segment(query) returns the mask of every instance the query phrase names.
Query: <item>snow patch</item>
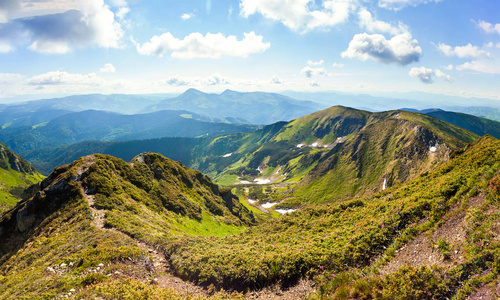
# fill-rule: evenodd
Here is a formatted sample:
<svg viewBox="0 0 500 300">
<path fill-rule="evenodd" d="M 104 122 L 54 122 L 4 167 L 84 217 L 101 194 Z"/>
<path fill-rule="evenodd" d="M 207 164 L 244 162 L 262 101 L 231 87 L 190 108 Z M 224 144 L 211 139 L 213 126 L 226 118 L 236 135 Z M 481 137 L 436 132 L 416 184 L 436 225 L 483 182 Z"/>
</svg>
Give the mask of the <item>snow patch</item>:
<svg viewBox="0 0 500 300">
<path fill-rule="evenodd" d="M 224 157 L 229 157 L 234 153 L 228 153 L 224 155 L 222 156 Z"/>
<path fill-rule="evenodd" d="M 261 205 L 261 206 L 267 209 L 272 207 L 278 204 L 278 202 L 274 203 L 270 202 L 266 203 Z"/>
<path fill-rule="evenodd" d="M 266 184 L 267 184 L 271 182 L 272 181 L 268 179 L 256 178 L 258 179 L 254 179 L 254 182 L 257 184 L 261 184 L 259 185 Z"/>
<path fill-rule="evenodd" d="M 428 148 L 430 149 L 429 150 L 432 152 L 436 152 L 437 148 L 438 147 L 432 146 Z"/>
<path fill-rule="evenodd" d="M 262 175 L 263 171 L 260 169 L 260 165 L 256 170 L 260 172 Z"/>
<path fill-rule="evenodd" d="M 317 142 L 315 142 L 309 146 L 314 147 L 318 147 L 319 145 L 319 143 Z"/>
<path fill-rule="evenodd" d="M 382 185 L 382 190 L 385 190 L 387 187 L 387 180 L 388 179 L 384 178 L 383 187 Z"/>
<path fill-rule="evenodd" d="M 304 147 L 304 144 L 297 144 L 296 146 L 297 148 L 301 148 Z"/>
<path fill-rule="evenodd" d="M 296 211 L 296 209 L 275 209 L 275 211 L 281 214 L 285 214 L 290 213 Z"/>
<path fill-rule="evenodd" d="M 241 180 L 240 183 L 243 184 L 251 184 L 251 182 L 246 180 Z"/>
<path fill-rule="evenodd" d="M 248 198 L 248 202 L 252 204 L 254 204 L 258 201 L 256 200 L 255 200 Z"/>
</svg>

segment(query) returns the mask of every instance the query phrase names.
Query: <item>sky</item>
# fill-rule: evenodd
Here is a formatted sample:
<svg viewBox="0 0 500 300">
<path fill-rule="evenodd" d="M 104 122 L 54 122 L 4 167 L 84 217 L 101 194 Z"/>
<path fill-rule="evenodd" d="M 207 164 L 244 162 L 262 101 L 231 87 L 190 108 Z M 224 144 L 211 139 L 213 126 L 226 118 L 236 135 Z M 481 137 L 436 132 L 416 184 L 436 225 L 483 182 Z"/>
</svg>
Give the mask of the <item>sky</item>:
<svg viewBox="0 0 500 300">
<path fill-rule="evenodd" d="M 500 1 L 494 0 L 182 0 L 0 0 L 0 103 L 89 93 L 123 94 L 181 93 L 190 87 L 207 92 L 221 92 L 227 89 L 242 91 L 335 91 L 359 94 L 421 92 L 466 97 L 478 97 L 500 100 Z"/>
</svg>

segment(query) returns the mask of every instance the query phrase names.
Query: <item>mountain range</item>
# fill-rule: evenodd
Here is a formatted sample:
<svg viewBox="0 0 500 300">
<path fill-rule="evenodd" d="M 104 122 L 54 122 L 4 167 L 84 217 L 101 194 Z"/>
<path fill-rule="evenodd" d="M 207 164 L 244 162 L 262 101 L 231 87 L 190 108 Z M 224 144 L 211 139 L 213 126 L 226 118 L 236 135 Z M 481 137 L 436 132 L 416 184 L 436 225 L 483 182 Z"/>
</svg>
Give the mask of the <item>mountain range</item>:
<svg viewBox="0 0 500 300">
<path fill-rule="evenodd" d="M 266 220 L 255 214 L 246 201 L 235 196 L 230 189 L 218 187 L 202 174 L 157 154 L 144 153 L 128 162 L 107 155 L 90 155 L 56 169 L 25 198 L 0 216 L 0 281 L 3 287 L 0 296 L 5 299 L 27 298 L 100 298 L 107 299 L 152 298 L 184 299 L 187 293 L 199 299 L 238 299 L 254 296 L 262 290 L 266 295 L 301 297 L 307 294 L 313 299 L 348 297 L 353 298 L 407 298 L 412 294 L 427 299 L 451 298 L 458 295 L 495 295 L 487 285 L 497 279 L 499 250 L 498 216 L 500 141 L 486 135 L 439 165 L 408 182 L 360 199 L 330 200 L 328 204 L 311 205 L 285 216 Z M 213 287 L 243 293 L 221 292 L 214 294 Z M 367 113 L 357 113 L 350 117 L 361 117 Z M 261 289 L 270 286 L 277 291 Z"/>
<path fill-rule="evenodd" d="M 225 92 L 218 95 L 189 90 L 175 99 L 155 99 L 143 106 L 142 113 L 125 114 L 99 110 L 65 111 L 44 122 L 34 124 L 35 111 L 4 126 L 0 134 L 9 143 L 0 147 L 0 298 L 81 299 L 235 299 L 262 297 L 293 299 L 429 299 L 494 298 L 498 290 L 500 220 L 500 140 L 500 123 L 480 117 L 437 109 L 416 110 L 412 108 L 375 112 L 337 105 L 297 117 L 277 108 L 258 118 L 285 118 L 267 125 L 242 125 L 253 115 L 248 111 L 245 118 L 233 112 L 239 108 L 262 108 L 275 102 L 276 107 L 301 107 L 288 98 L 274 94 Z M 192 107 L 185 111 L 173 110 L 183 101 Z M 27 161 L 8 148 L 20 149 Z"/>
<path fill-rule="evenodd" d="M 65 114 L 49 121 L 32 126 L 18 127 L 7 127 L 0 131 L 0 138 L 12 149 L 18 153 L 50 146 L 66 145 L 89 140 L 99 140 L 103 141 L 122 140 L 147 139 L 170 136 L 175 137 L 181 136 L 192 137 L 237 132 L 242 132 L 254 130 L 259 127 L 253 125 L 235 124 L 225 123 L 221 120 L 209 118 L 186 111 L 162 111 L 145 114 L 125 115 L 116 113 L 90 110 Z"/>
</svg>

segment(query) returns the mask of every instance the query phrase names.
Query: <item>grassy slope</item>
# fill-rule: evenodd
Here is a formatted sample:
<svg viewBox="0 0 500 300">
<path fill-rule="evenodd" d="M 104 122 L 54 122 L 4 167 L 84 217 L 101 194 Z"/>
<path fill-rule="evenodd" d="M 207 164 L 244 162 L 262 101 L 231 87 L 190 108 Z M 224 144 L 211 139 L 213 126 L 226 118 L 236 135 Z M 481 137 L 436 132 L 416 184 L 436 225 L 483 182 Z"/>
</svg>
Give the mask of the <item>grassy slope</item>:
<svg viewBox="0 0 500 300">
<path fill-rule="evenodd" d="M 470 293 L 472 286 L 498 279 L 500 264 L 499 239 L 500 159 L 500 141 L 486 136 L 434 171 L 426 173 L 407 184 L 391 188 L 370 198 L 314 206 L 252 227 L 239 234 L 232 234 L 243 229 L 231 230 L 245 220 L 244 208 L 225 210 L 219 217 L 205 202 L 214 186 L 200 183 L 205 177 L 153 154 L 148 164 L 134 163 L 134 167 L 108 156 L 99 156 L 80 177 L 78 169 L 93 159 L 86 158 L 58 170 L 43 184 L 49 188 L 40 201 L 42 218 L 36 228 L 12 235 L 11 221 L 23 205 L 10 212 L 0 223 L 3 230 L 0 266 L 0 284 L 5 287 L 0 296 L 6 298 L 50 298 L 75 288 L 80 298 L 101 295 L 108 299 L 137 290 L 147 299 L 166 295 L 167 291 L 146 284 L 149 273 L 141 262 L 148 256 L 131 237 L 163 246 L 175 271 L 182 277 L 208 284 L 240 288 L 262 286 L 280 280 L 291 282 L 302 276 L 311 276 L 321 285 L 315 298 L 340 297 L 341 293 L 356 298 L 360 293 L 397 298 L 401 290 L 410 294 L 422 291 L 448 297 Z M 377 269 L 390 261 L 400 247 L 420 233 L 439 228 L 452 215 L 453 207 L 464 205 L 477 194 L 485 194 L 486 200 L 482 206 L 467 210 L 464 261 L 450 270 L 400 269 L 398 274 L 385 277 L 377 274 Z M 103 197 L 96 200 L 96 207 L 106 212 L 106 225 L 127 233 L 127 237 L 112 230 L 99 230 L 90 224 L 90 211 L 80 187 L 92 190 Z M 158 188 L 172 199 L 180 190 L 185 200 L 181 203 L 202 204 L 201 220 L 194 221 L 201 216 L 187 208 L 180 214 L 166 209 L 168 202 L 157 202 L 153 196 Z M 76 264 L 60 274 L 47 273 L 47 268 L 64 262 Z M 50 185 L 69 178 L 81 178 L 67 181 L 64 189 L 50 189 Z M 95 275 L 88 273 L 102 262 L 106 270 Z M 124 277 L 104 276 L 108 271 L 121 271 Z M 162 190 L 161 180 L 170 181 L 169 188 Z M 162 175 L 156 179 L 154 170 L 160 170 Z M 190 199 L 201 192 L 202 198 Z M 200 224 L 199 230 L 189 222 Z M 184 228 L 195 228 L 187 234 Z M 422 282 L 414 287 L 411 282 Z"/>
<path fill-rule="evenodd" d="M 31 199 L 22 202 L 0 219 L 0 286 L 0 299 L 44 299 L 67 293 L 73 288 L 80 297 L 86 298 L 93 294 L 102 296 L 109 295 L 106 299 L 112 299 L 116 293 L 129 293 L 133 289 L 146 290 L 145 295 L 159 295 L 182 298 L 171 291 L 149 287 L 143 282 L 151 279 L 151 268 L 148 264 L 148 254 L 137 244 L 138 240 L 149 243 L 169 241 L 179 235 L 222 236 L 242 232 L 253 221 L 252 213 L 245 209 L 227 189 L 220 188 L 199 172 L 184 167 L 157 154 L 145 154 L 137 157 L 131 164 L 109 156 L 99 155 L 85 157 L 68 166 L 59 167 L 42 183 L 43 191 Z M 119 230 L 109 230 L 95 226 L 96 211 L 101 211 L 105 215 L 104 226 Z M 96 201 L 91 210 L 87 197 Z M 101 287 L 91 285 L 103 282 Z M 125 275 L 115 275 L 115 270 Z M 67 267 L 59 267 L 64 262 Z"/>
<path fill-rule="evenodd" d="M 452 112 L 444 111 L 436 111 L 427 113 L 427 115 L 431 116 L 456 125 L 461 127 L 481 136 L 488 134 L 500 139 L 500 122 L 496 121 L 461 113 Z"/>
<path fill-rule="evenodd" d="M 303 203 L 305 199 L 309 202 L 325 202 L 350 198 L 354 196 L 366 196 L 381 190 L 385 178 L 388 186 L 393 186 L 414 178 L 421 173 L 432 169 L 436 166 L 447 160 L 451 152 L 463 148 L 467 143 L 475 140 L 477 136 L 458 127 L 424 115 L 398 111 L 371 114 L 365 125 L 358 133 L 348 137 L 345 143 L 338 145 L 331 151 L 322 156 L 315 168 L 309 172 L 296 188 L 297 192 L 286 201 L 291 205 Z M 430 147 L 440 145 L 436 152 L 430 152 Z"/>
<path fill-rule="evenodd" d="M 437 295 L 442 292 L 443 284 L 446 296 L 469 293 L 471 286 L 478 285 L 480 281 L 490 282 L 497 279 L 500 266 L 499 237 L 498 227 L 500 190 L 500 141 L 487 137 L 477 142 L 474 146 L 434 171 L 427 173 L 404 185 L 387 190 L 370 198 L 346 201 L 336 204 L 315 206 L 260 225 L 243 234 L 216 239 L 202 238 L 183 238 L 173 245 L 166 245 L 176 271 L 184 277 L 203 282 L 232 286 L 257 286 L 279 280 L 289 281 L 300 276 L 317 276 L 322 285 L 318 297 L 330 297 L 341 290 L 342 286 L 332 274 L 344 274 L 347 292 L 355 296 L 361 287 L 375 298 L 385 293 L 386 297 L 401 298 L 398 290 L 403 289 L 410 294 L 422 287 Z M 445 280 L 442 273 L 425 269 L 421 271 L 403 269 L 401 275 L 407 281 L 399 281 L 390 276 L 385 278 L 377 275 L 377 267 L 391 260 L 397 250 L 419 233 L 439 228 L 452 214 L 452 206 L 466 203 L 480 192 L 486 195 L 485 205 L 468 210 L 465 220 L 466 236 L 464 250 L 464 261 L 445 273 L 452 279 Z M 361 269 L 378 283 L 371 286 L 368 280 L 356 275 Z M 410 275 L 422 281 L 422 286 L 411 286 Z M 483 274 L 477 280 L 473 274 Z M 374 260 L 381 257 L 377 264 L 373 264 Z M 356 285 L 358 278 L 365 280 Z M 424 276 L 433 277 L 427 281 Z"/>
<path fill-rule="evenodd" d="M 20 196 L 25 188 L 42 180 L 44 177 L 34 169 L 22 158 L 11 151 L 4 145 L 0 143 L 0 213 L 20 200 Z"/>
</svg>

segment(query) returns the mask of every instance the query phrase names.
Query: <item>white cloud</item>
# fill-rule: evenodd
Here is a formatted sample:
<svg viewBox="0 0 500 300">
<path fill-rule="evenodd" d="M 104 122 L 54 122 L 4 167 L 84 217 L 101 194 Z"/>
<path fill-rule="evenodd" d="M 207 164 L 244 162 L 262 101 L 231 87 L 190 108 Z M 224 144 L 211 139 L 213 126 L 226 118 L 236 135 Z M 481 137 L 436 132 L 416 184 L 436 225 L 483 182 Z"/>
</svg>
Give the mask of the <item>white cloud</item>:
<svg viewBox="0 0 500 300">
<path fill-rule="evenodd" d="M 181 19 L 185 21 L 188 20 L 194 16 L 192 13 L 185 13 L 181 15 Z"/>
<path fill-rule="evenodd" d="M 492 56 L 488 51 L 482 50 L 478 47 L 471 44 L 470 43 L 464 46 L 457 46 L 454 48 L 441 42 L 438 46 L 438 48 L 444 55 L 449 56 L 454 56 L 462 58 L 476 58 L 481 57 L 488 58 L 492 58 Z"/>
<path fill-rule="evenodd" d="M 435 75 L 439 78 L 441 78 L 445 80 L 450 82 L 453 81 L 452 77 L 450 75 L 446 74 L 440 70 L 438 69 L 433 70 L 435 71 Z"/>
<path fill-rule="evenodd" d="M 332 67 L 337 68 L 343 68 L 344 66 L 344 64 L 340 63 L 334 63 L 333 62 Z"/>
<path fill-rule="evenodd" d="M 393 35 L 396 35 L 407 31 L 402 24 L 397 28 L 388 23 L 374 19 L 371 13 L 365 8 L 361 8 L 358 13 L 359 21 L 359 25 L 366 30 L 370 32 L 376 32 L 389 33 Z"/>
<path fill-rule="evenodd" d="M 115 21 L 115 16 L 106 4 L 101 0 L 89 0 L 80 2 L 80 10 L 73 9 L 60 13 L 41 15 L 13 20 L 0 27 L 0 39 L 7 42 L 9 45 L 24 44 L 29 44 L 29 49 L 37 52 L 53 54 L 59 54 L 66 53 L 75 48 L 79 48 L 94 44 L 104 48 L 116 48 L 120 47 L 120 41 L 124 33 L 119 23 Z"/>
<path fill-rule="evenodd" d="M 171 77 L 166 80 L 159 83 L 160 85 L 177 86 L 211 86 L 226 85 L 231 84 L 231 81 L 227 78 L 219 74 L 213 74 L 206 77 L 191 77 L 175 76 Z"/>
<path fill-rule="evenodd" d="M 394 10 L 399 10 L 404 8 L 407 6 L 417 6 L 421 4 L 425 4 L 431 2 L 439 3 L 442 0 L 379 0 L 379 6 L 383 8 Z"/>
<path fill-rule="evenodd" d="M 106 63 L 99 71 L 101 73 L 115 73 L 116 71 L 115 67 L 110 63 Z"/>
<path fill-rule="evenodd" d="M 451 64 L 447 66 L 444 68 L 447 70 L 453 70 L 454 68 L 455 67 Z"/>
<path fill-rule="evenodd" d="M 309 60 L 308 59 L 307 64 L 312 67 L 322 66 L 324 64 L 324 60 L 316 61 Z"/>
<path fill-rule="evenodd" d="M 273 77 L 269 79 L 269 82 L 272 84 L 283 84 L 283 80 L 281 79 L 276 75 L 274 76 Z"/>
<path fill-rule="evenodd" d="M 365 61 L 371 59 L 386 64 L 393 63 L 401 65 L 406 65 L 413 62 L 418 62 L 422 54 L 422 50 L 417 40 L 413 39 L 410 33 L 406 32 L 395 36 L 388 41 L 382 34 L 372 34 L 372 35 L 365 33 L 355 35 L 349 45 L 348 49 L 340 55 L 344 58 L 353 58 Z"/>
<path fill-rule="evenodd" d="M 117 17 L 121 20 L 123 20 L 125 17 L 130 11 L 129 7 L 120 7 L 117 12 L 116 14 L 116 18 Z"/>
<path fill-rule="evenodd" d="M 305 66 L 301 71 L 301 73 L 305 76 L 309 78 L 317 76 L 328 76 L 330 75 L 326 70 L 324 67 L 319 67 L 313 68 L 315 67 Z"/>
<path fill-rule="evenodd" d="M 141 45 L 137 43 L 137 51 L 143 55 L 156 55 L 162 57 L 163 55 L 171 53 L 171 57 L 181 59 L 206 58 L 216 59 L 225 56 L 247 57 L 250 54 L 263 52 L 270 47 L 270 43 L 264 43 L 262 36 L 257 35 L 253 32 L 248 33 L 244 33 L 244 38 L 240 41 L 234 36 L 225 36 L 221 33 L 214 34 L 208 33 L 204 36 L 200 33 L 191 33 L 182 40 L 174 37 L 171 33 L 167 32 L 159 36 L 153 36 L 150 41 Z"/>
<path fill-rule="evenodd" d="M 10 52 L 14 50 L 12 46 L 7 42 L 0 40 L 0 53 L 6 53 Z"/>
<path fill-rule="evenodd" d="M 409 75 L 414 78 L 416 78 L 426 84 L 430 84 L 434 82 L 432 77 L 435 76 L 451 82 L 452 80 L 451 76 L 445 73 L 438 69 L 433 69 L 422 67 L 414 67 L 409 71 Z"/>
<path fill-rule="evenodd" d="M 345 22 L 348 18 L 351 12 L 355 9 L 354 0 L 324 0 L 321 5 L 314 0 L 241 0 L 240 5 L 241 10 L 240 14 L 245 17 L 255 14 L 260 14 L 266 18 L 283 23 L 286 26 L 295 31 L 304 32 L 318 28 L 327 28 Z"/>
<path fill-rule="evenodd" d="M 233 8 L 231 5 L 228 10 L 228 20 L 230 20 L 233 13 Z"/>
<path fill-rule="evenodd" d="M 476 22 L 473 21 L 475 24 L 485 32 L 491 34 L 495 33 L 500 35 L 500 24 L 493 24 L 486 22 L 482 20 L 480 20 Z"/>
<path fill-rule="evenodd" d="M 310 83 L 309 81 L 309 86 L 312 87 L 318 87 L 321 85 L 315 81 L 311 81 Z"/>
<path fill-rule="evenodd" d="M 456 66 L 456 70 L 460 71 L 469 70 L 483 73 L 494 74 L 500 74 L 500 64 L 494 62 L 488 61 L 483 61 L 485 60 L 481 61 L 475 61 L 467 62 L 461 65 Z"/>
<path fill-rule="evenodd" d="M 101 79 L 97 77 L 96 73 L 84 74 L 73 74 L 65 72 L 59 71 L 54 71 L 35 76 L 29 79 L 27 83 L 31 85 L 38 85 L 42 86 L 47 85 L 60 85 L 64 84 L 75 85 L 95 85 L 100 83 Z"/>
<path fill-rule="evenodd" d="M 185 79 L 179 78 L 179 76 L 175 76 L 168 78 L 164 83 L 165 85 L 174 86 L 184 86 L 191 85 L 191 83 L 190 81 Z"/>
</svg>

